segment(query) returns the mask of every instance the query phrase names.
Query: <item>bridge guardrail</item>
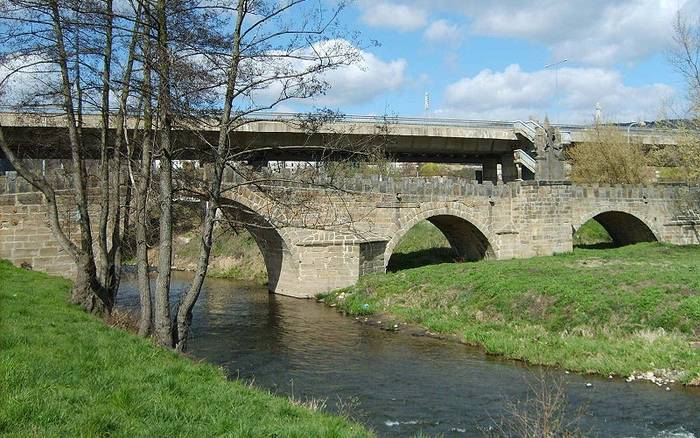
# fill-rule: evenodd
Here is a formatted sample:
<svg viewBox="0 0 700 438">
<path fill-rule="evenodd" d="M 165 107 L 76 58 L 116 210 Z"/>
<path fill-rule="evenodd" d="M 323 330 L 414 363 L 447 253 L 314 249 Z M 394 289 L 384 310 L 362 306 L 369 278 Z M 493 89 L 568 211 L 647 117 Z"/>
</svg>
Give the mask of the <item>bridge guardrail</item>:
<svg viewBox="0 0 700 438">
<path fill-rule="evenodd" d="M 526 152 L 521 149 L 515 149 L 514 152 L 514 161 L 523 165 L 529 170 L 534 173 L 537 171 L 536 160 L 533 158 Z"/>
<path fill-rule="evenodd" d="M 531 120 L 525 121 L 520 120 L 510 121 L 482 120 L 447 118 L 364 115 L 356 115 L 340 114 L 337 120 L 341 122 L 356 123 L 379 124 L 387 123 L 394 124 L 458 127 L 523 129 L 523 133 L 534 136 L 537 127 L 542 127 L 536 122 Z M 252 121 L 291 121 L 300 120 L 301 116 L 314 114 L 279 112 L 257 112 L 244 117 Z M 637 136 L 677 132 L 677 130 L 666 128 L 653 128 L 636 126 L 631 128 L 620 124 L 619 129 Z M 571 133 L 584 131 L 592 126 L 586 125 L 564 124 L 553 124 L 564 134 L 568 134 L 569 139 Z M 54 107 L 34 107 L 31 111 L 25 111 L 24 114 L 45 115 L 59 115 L 63 112 Z M 0 104 L 0 114 L 18 114 L 18 108 Z M 85 114 L 100 114 L 96 111 L 85 111 Z"/>
</svg>

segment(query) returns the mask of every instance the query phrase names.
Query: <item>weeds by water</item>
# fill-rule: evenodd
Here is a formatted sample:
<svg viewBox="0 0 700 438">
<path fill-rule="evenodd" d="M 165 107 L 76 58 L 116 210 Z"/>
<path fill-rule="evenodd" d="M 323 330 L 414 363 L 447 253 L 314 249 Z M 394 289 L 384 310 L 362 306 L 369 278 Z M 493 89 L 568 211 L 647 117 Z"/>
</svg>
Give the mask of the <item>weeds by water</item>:
<svg viewBox="0 0 700 438">
<path fill-rule="evenodd" d="M 483 434 L 488 437 L 527 438 L 576 438 L 585 436 L 580 427 L 580 423 L 585 411 L 583 407 L 573 411 L 569 404 L 562 379 L 558 377 L 547 377 L 544 373 L 540 373 L 535 379 L 527 382 L 528 392 L 524 400 L 511 400 L 507 402 L 504 409 L 505 413 L 497 420 L 493 421 L 492 427 Z"/>
</svg>

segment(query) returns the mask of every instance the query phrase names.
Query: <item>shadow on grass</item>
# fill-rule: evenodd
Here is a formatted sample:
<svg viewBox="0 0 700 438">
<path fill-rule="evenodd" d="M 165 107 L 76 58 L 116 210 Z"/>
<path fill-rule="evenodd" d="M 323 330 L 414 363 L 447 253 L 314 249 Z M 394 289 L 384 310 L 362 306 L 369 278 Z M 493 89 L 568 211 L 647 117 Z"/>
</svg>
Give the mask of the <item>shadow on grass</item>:
<svg viewBox="0 0 700 438">
<path fill-rule="evenodd" d="M 598 250 L 607 249 L 611 249 L 620 247 L 620 245 L 615 243 L 616 242 L 597 242 L 599 243 L 587 244 L 580 244 L 574 245 L 575 248 L 582 249 L 600 249 Z"/>
<path fill-rule="evenodd" d="M 445 263 L 451 263 L 460 261 L 458 256 L 452 248 L 431 248 L 422 250 L 404 253 L 394 253 L 390 259 L 387 268 L 387 272 L 392 272 L 424 266 Z"/>
</svg>

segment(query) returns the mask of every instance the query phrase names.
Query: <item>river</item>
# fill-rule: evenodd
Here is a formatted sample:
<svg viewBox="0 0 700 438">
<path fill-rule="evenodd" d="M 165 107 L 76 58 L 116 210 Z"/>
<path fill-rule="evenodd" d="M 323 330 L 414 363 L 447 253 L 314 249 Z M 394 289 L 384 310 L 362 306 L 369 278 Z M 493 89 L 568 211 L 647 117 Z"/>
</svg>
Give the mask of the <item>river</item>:
<svg viewBox="0 0 700 438">
<path fill-rule="evenodd" d="M 476 349 L 453 342 L 384 331 L 358 322 L 316 302 L 271 295 L 260 285 L 221 279 L 208 279 L 194 312 L 190 354 L 226 368 L 231 377 L 254 381 L 255 385 L 281 395 L 291 395 L 300 400 L 326 400 L 326 410 L 348 412 L 384 437 L 411 436 L 420 432 L 430 435 L 457 436 L 481 436 L 505 415 L 504 405 L 527 397 L 529 390 L 544 375 L 546 379 L 561 382 L 570 406 L 570 413 L 581 411 L 580 428 L 592 436 L 637 437 L 700 437 L 700 389 L 672 386 L 669 391 L 650 383 L 628 383 L 623 380 L 568 374 L 560 370 L 544 369 L 488 356 Z M 139 306 L 133 275 L 126 274 L 117 305 L 133 309 Z M 173 293 L 178 294 L 188 285 L 189 273 L 176 273 L 173 278 Z"/>
</svg>

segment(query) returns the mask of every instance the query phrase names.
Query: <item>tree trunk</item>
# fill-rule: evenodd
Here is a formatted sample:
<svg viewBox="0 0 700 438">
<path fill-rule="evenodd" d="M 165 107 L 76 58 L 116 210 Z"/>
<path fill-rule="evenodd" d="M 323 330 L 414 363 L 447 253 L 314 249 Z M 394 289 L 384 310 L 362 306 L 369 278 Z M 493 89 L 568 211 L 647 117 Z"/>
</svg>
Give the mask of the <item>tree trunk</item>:
<svg viewBox="0 0 700 438">
<path fill-rule="evenodd" d="M 137 282 L 139 291 L 140 305 L 139 335 L 146 337 L 151 334 L 153 317 L 151 286 L 150 288 L 147 230 L 148 213 L 148 193 L 151 175 L 151 165 L 152 121 L 150 115 L 150 104 L 146 103 L 145 131 L 142 149 L 141 166 L 136 196 L 136 234 Z M 146 74 L 148 84 L 150 81 L 150 73 Z"/>
<path fill-rule="evenodd" d="M 152 320 L 153 316 L 151 291 L 149 273 L 149 266 L 147 248 L 147 239 L 145 221 L 147 220 L 145 211 L 146 207 L 143 201 L 146 197 L 139 194 L 140 198 L 137 201 L 137 215 L 138 215 L 136 227 L 137 259 L 137 282 L 139 291 L 140 305 L 139 335 L 145 337 L 151 334 L 152 327 Z"/>
<path fill-rule="evenodd" d="M 168 149 L 161 147 L 162 154 L 160 159 L 159 180 L 160 195 L 159 200 L 160 211 L 159 224 L 159 248 L 158 271 L 155 288 L 154 311 L 154 333 L 157 341 L 160 345 L 173 347 L 173 338 L 169 296 L 170 288 L 172 252 L 172 195 L 173 191 L 172 178 L 172 164 Z"/>
<path fill-rule="evenodd" d="M 154 309 L 154 332 L 156 340 L 161 346 L 174 347 L 169 295 L 170 287 L 172 252 L 172 198 L 173 194 L 171 129 L 172 125 L 170 79 L 170 56 L 168 44 L 168 35 L 166 5 L 166 0 L 158 0 L 156 7 L 156 19 L 158 23 L 157 68 L 159 76 L 159 87 L 158 98 L 160 125 L 159 140 L 159 157 L 160 162 L 159 177 L 159 186 L 160 190 L 159 199 L 160 214 L 159 221 L 159 250 L 158 273 L 155 290 Z"/>
<path fill-rule="evenodd" d="M 208 268 L 214 229 L 218 207 L 213 205 L 206 210 L 202 232 L 202 237 L 197 267 L 193 281 L 189 289 L 182 298 L 177 309 L 176 319 L 177 325 L 176 329 L 175 348 L 178 352 L 186 350 L 190 327 L 192 319 L 192 310 L 199 296 Z"/>
<path fill-rule="evenodd" d="M 77 262 L 77 272 L 71 293 L 71 302 L 84 308 L 87 312 L 103 316 L 110 313 L 113 307 L 113 303 L 107 299 L 106 295 L 100 286 L 95 267 L 94 261 L 88 259 L 85 255 L 81 255 Z"/>
<path fill-rule="evenodd" d="M 226 166 L 229 141 L 229 130 L 231 126 L 231 116 L 240 60 L 240 51 L 241 33 L 246 10 L 246 0 L 238 0 L 236 20 L 231 51 L 231 60 L 227 74 L 227 84 L 223 111 L 220 122 L 220 129 L 215 160 L 213 166 L 212 177 L 208 184 L 209 206 L 206 212 L 202 232 L 199 257 L 194 279 L 190 287 L 181 299 L 178 305 L 176 316 L 175 348 L 179 351 L 185 351 L 192 318 L 192 310 L 201 292 L 204 280 L 208 270 L 213 234 L 219 202 L 224 171 Z"/>
<path fill-rule="evenodd" d="M 109 289 L 111 269 L 108 251 L 108 226 L 110 215 L 112 215 L 110 199 L 110 174 L 111 170 L 109 145 L 110 133 L 110 90 L 111 74 L 113 21 L 112 16 L 112 0 L 106 0 L 105 43 L 103 57 L 101 109 L 100 113 L 101 119 L 100 142 L 100 191 L 101 201 L 98 225 L 97 251 L 98 259 L 98 273 L 101 283 Z M 119 190 L 118 185 L 115 190 Z M 117 126 L 118 130 L 122 128 Z"/>
<path fill-rule="evenodd" d="M 98 313 L 111 312 L 113 302 L 109 301 L 97 279 L 96 267 L 93 252 L 93 242 L 87 192 L 87 173 L 82 155 L 81 106 L 80 92 L 78 92 L 78 106 L 77 117 L 73 102 L 73 83 L 70 78 L 68 64 L 68 57 L 64 42 L 63 24 L 58 1 L 49 1 L 53 31 L 56 43 L 57 63 L 60 71 L 63 106 L 66 114 L 73 170 L 73 189 L 79 215 L 80 241 L 80 249 L 76 255 L 78 274 L 73 302 L 80 302 L 88 311 Z M 77 89 L 80 84 L 80 76 L 76 73 L 75 84 Z M 97 304 L 97 300 L 102 300 L 101 304 Z"/>
</svg>

